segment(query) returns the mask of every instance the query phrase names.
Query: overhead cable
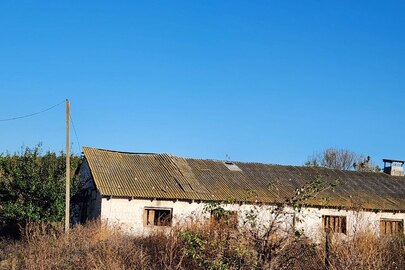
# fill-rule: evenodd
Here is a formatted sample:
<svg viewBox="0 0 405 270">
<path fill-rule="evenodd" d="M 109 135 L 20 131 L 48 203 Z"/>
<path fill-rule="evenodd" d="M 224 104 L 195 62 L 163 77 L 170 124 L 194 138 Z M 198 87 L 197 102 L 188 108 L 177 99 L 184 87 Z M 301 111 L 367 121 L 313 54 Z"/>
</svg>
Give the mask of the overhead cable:
<svg viewBox="0 0 405 270">
<path fill-rule="evenodd" d="M 59 103 L 50 107 L 37 112 L 26 115 L 15 117 L 10 118 L 0 119 L 0 122 L 11 121 L 26 118 L 30 117 L 43 113 L 52 109 L 62 104 L 63 103 L 65 103 L 65 101 L 63 101 Z"/>
<path fill-rule="evenodd" d="M 71 123 L 72 123 L 73 129 L 76 139 L 77 142 L 79 147 L 79 154 L 81 150 L 81 147 L 78 137 L 75 126 L 74 122 L 71 116 L 71 114 L 69 115 L 70 119 Z"/>
</svg>

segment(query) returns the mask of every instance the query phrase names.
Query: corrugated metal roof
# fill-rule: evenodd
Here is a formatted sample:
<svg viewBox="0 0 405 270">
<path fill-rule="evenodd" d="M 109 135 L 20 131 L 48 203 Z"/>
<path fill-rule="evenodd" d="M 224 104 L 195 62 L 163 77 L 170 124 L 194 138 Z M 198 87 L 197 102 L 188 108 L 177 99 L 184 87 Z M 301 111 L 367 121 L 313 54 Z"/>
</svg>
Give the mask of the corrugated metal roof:
<svg viewBox="0 0 405 270">
<path fill-rule="evenodd" d="M 240 170 L 230 170 L 228 165 L 222 161 L 182 158 L 167 154 L 142 154 L 121 152 L 84 147 L 84 155 L 88 162 L 95 184 L 102 195 L 143 198 L 233 201 L 254 201 L 268 203 L 283 203 L 287 199 L 293 197 L 296 191 L 319 176 L 324 183 L 334 183 L 337 179 L 341 182 L 333 191 L 329 189 L 318 194 L 317 199 L 311 199 L 310 204 L 318 206 L 339 207 L 350 207 L 359 206 L 366 209 L 398 211 L 405 211 L 405 177 L 395 177 L 382 173 L 343 171 L 317 167 L 289 166 L 239 162 L 233 162 Z"/>
</svg>

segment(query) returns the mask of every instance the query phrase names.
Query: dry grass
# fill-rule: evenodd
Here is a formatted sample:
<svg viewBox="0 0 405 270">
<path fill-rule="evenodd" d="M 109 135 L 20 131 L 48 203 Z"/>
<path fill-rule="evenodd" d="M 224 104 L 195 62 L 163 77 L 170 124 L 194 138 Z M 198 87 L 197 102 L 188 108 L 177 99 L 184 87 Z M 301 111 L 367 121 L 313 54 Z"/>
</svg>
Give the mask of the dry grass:
<svg viewBox="0 0 405 270">
<path fill-rule="evenodd" d="M 99 222 L 93 222 L 84 226 L 80 225 L 74 227 L 69 234 L 65 234 L 61 225 L 51 225 L 43 223 L 30 223 L 23 232 L 23 239 L 16 241 L 0 241 L 0 269 L 138 269 L 324 269 L 324 244 L 317 245 L 309 243 L 305 238 L 281 233 L 274 231 L 269 234 L 260 233 L 252 229 L 236 229 L 228 224 L 194 222 L 181 227 L 176 226 L 165 232 L 157 232 L 152 235 L 141 237 L 130 236 L 118 227 L 111 228 Z M 380 238 L 370 234 L 358 233 L 354 238 L 347 240 L 336 238 L 332 239 L 330 258 L 330 269 L 405 269 L 405 240 L 398 238 Z"/>
<path fill-rule="evenodd" d="M 344 239 L 337 237 L 332 237 L 331 245 L 330 260 L 331 265 L 330 269 L 334 270 L 347 269 L 362 269 L 366 270 L 383 269 L 405 269 L 405 238 L 402 236 L 387 236 L 381 237 L 369 232 L 359 232 L 352 238 L 348 239 Z"/>
</svg>

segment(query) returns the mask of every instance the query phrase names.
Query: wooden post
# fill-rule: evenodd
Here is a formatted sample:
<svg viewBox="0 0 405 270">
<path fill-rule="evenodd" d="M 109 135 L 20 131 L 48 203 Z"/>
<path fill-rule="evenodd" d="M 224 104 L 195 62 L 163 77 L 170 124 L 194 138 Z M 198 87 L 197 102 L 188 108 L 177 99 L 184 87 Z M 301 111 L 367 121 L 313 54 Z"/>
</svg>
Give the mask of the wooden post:
<svg viewBox="0 0 405 270">
<path fill-rule="evenodd" d="M 70 224 L 70 104 L 68 99 L 66 99 L 66 181 L 65 208 L 65 230 L 66 234 L 69 230 Z"/>
<path fill-rule="evenodd" d="M 330 237 L 331 232 L 330 228 L 327 228 L 326 231 L 325 248 L 325 259 L 324 264 L 325 266 L 325 270 L 329 270 L 330 268 L 330 241 L 331 241 Z"/>
</svg>

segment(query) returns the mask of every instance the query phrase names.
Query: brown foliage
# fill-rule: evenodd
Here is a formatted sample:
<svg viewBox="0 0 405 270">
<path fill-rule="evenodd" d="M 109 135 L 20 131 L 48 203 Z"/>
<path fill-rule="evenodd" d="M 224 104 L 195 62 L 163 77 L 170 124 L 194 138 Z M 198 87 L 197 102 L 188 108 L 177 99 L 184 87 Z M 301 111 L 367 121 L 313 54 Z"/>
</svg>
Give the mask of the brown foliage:
<svg viewBox="0 0 405 270">
<path fill-rule="evenodd" d="M 358 159 L 357 154 L 349 150 L 345 149 L 328 148 L 321 153 L 315 154 L 311 157 L 309 157 L 306 163 L 307 166 L 320 166 L 334 169 L 345 170 L 349 170 L 353 168 L 353 165 L 356 161 Z"/>
<path fill-rule="evenodd" d="M 402 236 L 388 236 L 378 237 L 372 233 L 363 231 L 358 233 L 348 240 L 337 236 L 332 238 L 331 245 L 331 254 L 330 258 L 331 270 L 356 269 L 372 270 L 373 269 L 384 269 L 388 270 L 393 269 L 405 269 L 405 238 Z"/>
<path fill-rule="evenodd" d="M 238 229 L 219 222 L 193 222 L 181 227 L 175 226 L 166 231 L 158 231 L 152 235 L 135 237 L 127 234 L 120 227 L 108 227 L 100 222 L 93 222 L 86 225 L 77 225 L 67 234 L 63 233 L 62 225 L 45 223 L 29 223 L 23 233 L 23 239 L 19 241 L 0 241 L 0 269 L 157 269 L 295 269 L 324 269 L 324 244 L 311 244 L 305 237 L 273 232 L 269 234 L 261 234 L 251 228 Z M 405 245 L 402 238 L 381 238 L 365 233 L 358 233 L 351 239 L 342 239 L 334 236 L 331 244 L 330 269 L 403 269 L 405 262 Z"/>
</svg>

